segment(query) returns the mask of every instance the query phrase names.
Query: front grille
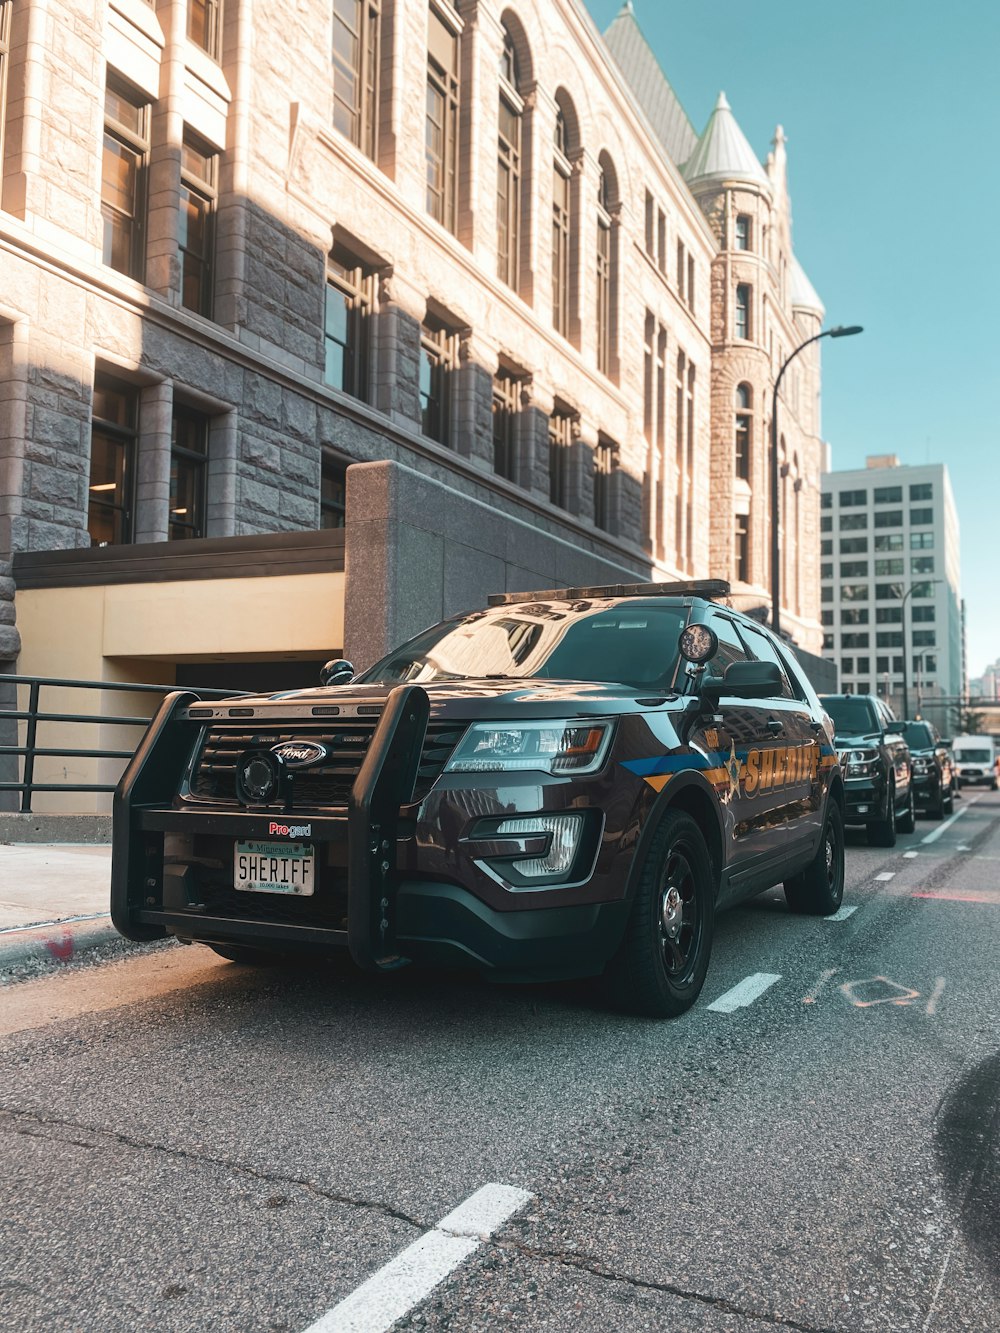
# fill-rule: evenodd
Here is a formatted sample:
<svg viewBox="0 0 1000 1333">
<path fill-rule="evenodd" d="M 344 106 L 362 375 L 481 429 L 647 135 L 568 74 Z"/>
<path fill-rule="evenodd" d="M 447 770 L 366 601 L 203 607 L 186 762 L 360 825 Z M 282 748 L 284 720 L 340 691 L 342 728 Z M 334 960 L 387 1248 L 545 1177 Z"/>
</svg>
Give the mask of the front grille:
<svg viewBox="0 0 1000 1333">
<path fill-rule="evenodd" d="M 244 723 L 215 723 L 206 730 L 192 773 L 190 791 L 193 797 L 236 806 L 235 773 L 239 757 L 249 749 L 268 749 L 284 741 L 313 740 L 328 743 L 334 751 L 329 763 L 296 772 L 293 781 L 292 809 L 309 809 L 345 806 L 377 725 L 376 718 L 328 719 L 314 722 L 277 723 L 272 726 L 251 728 Z M 415 801 L 423 798 L 440 773 L 468 724 L 432 720 L 428 725 L 415 788 Z"/>
</svg>

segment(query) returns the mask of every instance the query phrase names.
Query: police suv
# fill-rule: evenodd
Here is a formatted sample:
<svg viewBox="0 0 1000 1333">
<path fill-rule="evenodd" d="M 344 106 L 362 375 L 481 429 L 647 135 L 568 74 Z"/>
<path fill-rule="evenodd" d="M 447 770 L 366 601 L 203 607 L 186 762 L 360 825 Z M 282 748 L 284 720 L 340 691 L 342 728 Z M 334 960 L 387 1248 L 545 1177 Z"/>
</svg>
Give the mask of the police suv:
<svg viewBox="0 0 1000 1333">
<path fill-rule="evenodd" d="M 167 696 L 121 780 L 114 805 L 112 915 L 118 930 L 131 939 L 199 941 L 237 962 L 344 947 L 363 969 L 389 969 L 411 961 L 474 968 L 500 981 L 607 975 L 621 1004 L 649 1016 L 677 1016 L 696 1000 L 708 970 L 715 912 L 780 883 L 792 911 L 827 915 L 840 908 L 844 881 L 843 785 L 829 720 L 790 650 L 756 622 L 725 606 L 729 585 L 711 581 L 568 589 L 492 596 L 488 608 L 448 619 L 422 632 L 356 678 L 349 663 L 329 663 L 318 689 L 208 703 L 182 691 Z"/>
</svg>

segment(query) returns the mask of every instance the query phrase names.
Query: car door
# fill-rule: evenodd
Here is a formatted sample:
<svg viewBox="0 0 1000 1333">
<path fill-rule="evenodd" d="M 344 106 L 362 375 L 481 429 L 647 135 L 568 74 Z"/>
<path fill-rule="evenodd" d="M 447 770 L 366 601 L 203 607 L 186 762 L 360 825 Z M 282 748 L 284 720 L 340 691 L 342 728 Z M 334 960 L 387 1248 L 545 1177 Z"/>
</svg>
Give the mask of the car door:
<svg viewBox="0 0 1000 1333">
<path fill-rule="evenodd" d="M 777 664 L 781 673 L 780 693 L 768 699 L 756 701 L 761 706 L 761 771 L 756 793 L 762 841 L 767 851 L 778 857 L 789 857 L 801 849 L 800 844 L 810 846 L 816 841 L 821 791 L 819 765 L 822 731 L 802 690 L 792 677 L 782 656 L 766 632 L 741 623 L 740 630 L 751 656 L 757 660 Z"/>
<path fill-rule="evenodd" d="M 879 721 L 884 730 L 883 741 L 890 766 L 893 769 L 897 810 L 905 807 L 910 786 L 912 769 L 909 748 L 903 735 L 897 730 L 888 730 L 892 726 L 898 725 L 891 711 L 879 700 L 875 700 Z"/>
</svg>

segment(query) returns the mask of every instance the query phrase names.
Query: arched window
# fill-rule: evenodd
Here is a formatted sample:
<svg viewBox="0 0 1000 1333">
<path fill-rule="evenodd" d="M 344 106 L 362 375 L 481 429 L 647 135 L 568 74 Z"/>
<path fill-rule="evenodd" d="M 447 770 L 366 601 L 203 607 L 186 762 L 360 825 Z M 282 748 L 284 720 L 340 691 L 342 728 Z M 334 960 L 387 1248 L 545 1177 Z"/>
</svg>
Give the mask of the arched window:
<svg viewBox="0 0 1000 1333">
<path fill-rule="evenodd" d="M 735 398 L 735 476 L 748 482 L 750 478 L 750 454 L 752 443 L 752 411 L 753 399 L 751 386 L 744 382 L 737 386 Z"/>
<path fill-rule="evenodd" d="M 617 238 L 612 215 L 618 201 L 618 189 L 614 169 L 607 155 L 602 153 L 599 162 L 597 212 L 596 287 L 596 333 L 598 370 L 607 375 L 612 374 L 616 333 L 614 311 L 616 280 Z"/>
<path fill-rule="evenodd" d="M 497 180 L 497 270 L 499 278 L 513 288 L 518 286 L 520 259 L 520 222 L 522 155 L 522 120 L 523 104 L 519 91 L 518 61 L 513 39 L 508 28 L 503 26 L 504 37 L 499 69 L 500 90 L 499 95 Z"/>
<path fill-rule="evenodd" d="M 333 7 L 333 76 L 334 126 L 370 158 L 374 159 L 376 155 L 379 60 L 379 37 L 380 9 L 379 0 L 339 0 Z"/>
<path fill-rule="evenodd" d="M 577 147 L 575 140 L 575 125 L 564 94 L 558 94 L 553 149 L 552 280 L 553 325 L 556 331 L 568 338 L 570 331 L 571 307 L 570 260 L 573 237 L 573 208 L 572 185 L 573 169 L 571 158 Z"/>
</svg>

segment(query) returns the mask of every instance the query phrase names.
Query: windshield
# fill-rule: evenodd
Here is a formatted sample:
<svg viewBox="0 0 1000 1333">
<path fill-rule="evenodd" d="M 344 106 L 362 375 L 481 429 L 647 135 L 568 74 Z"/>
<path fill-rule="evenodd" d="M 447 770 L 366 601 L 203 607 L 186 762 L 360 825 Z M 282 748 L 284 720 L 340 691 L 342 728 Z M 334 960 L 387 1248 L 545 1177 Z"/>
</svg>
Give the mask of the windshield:
<svg viewBox="0 0 1000 1333">
<path fill-rule="evenodd" d="M 534 678 L 616 683 L 639 689 L 663 690 L 671 686 L 677 661 L 679 635 L 687 620 L 687 610 L 682 606 L 623 604 L 587 611 L 593 604 L 528 603 L 482 611 L 434 625 L 388 655 L 358 678 L 361 683 L 388 685 L 474 678 Z"/>
<path fill-rule="evenodd" d="M 925 724 L 908 724 L 904 731 L 904 737 L 910 749 L 927 749 L 934 747 L 934 741 L 929 727 Z"/>
<path fill-rule="evenodd" d="M 959 756 L 962 762 L 981 763 L 988 763 L 992 762 L 993 757 L 990 751 L 984 748 L 967 749 L 963 747 L 960 752 Z"/>
<path fill-rule="evenodd" d="M 878 731 L 879 728 L 871 702 L 864 698 L 825 697 L 822 701 L 824 707 L 832 719 L 837 734 L 852 735 Z"/>
</svg>

